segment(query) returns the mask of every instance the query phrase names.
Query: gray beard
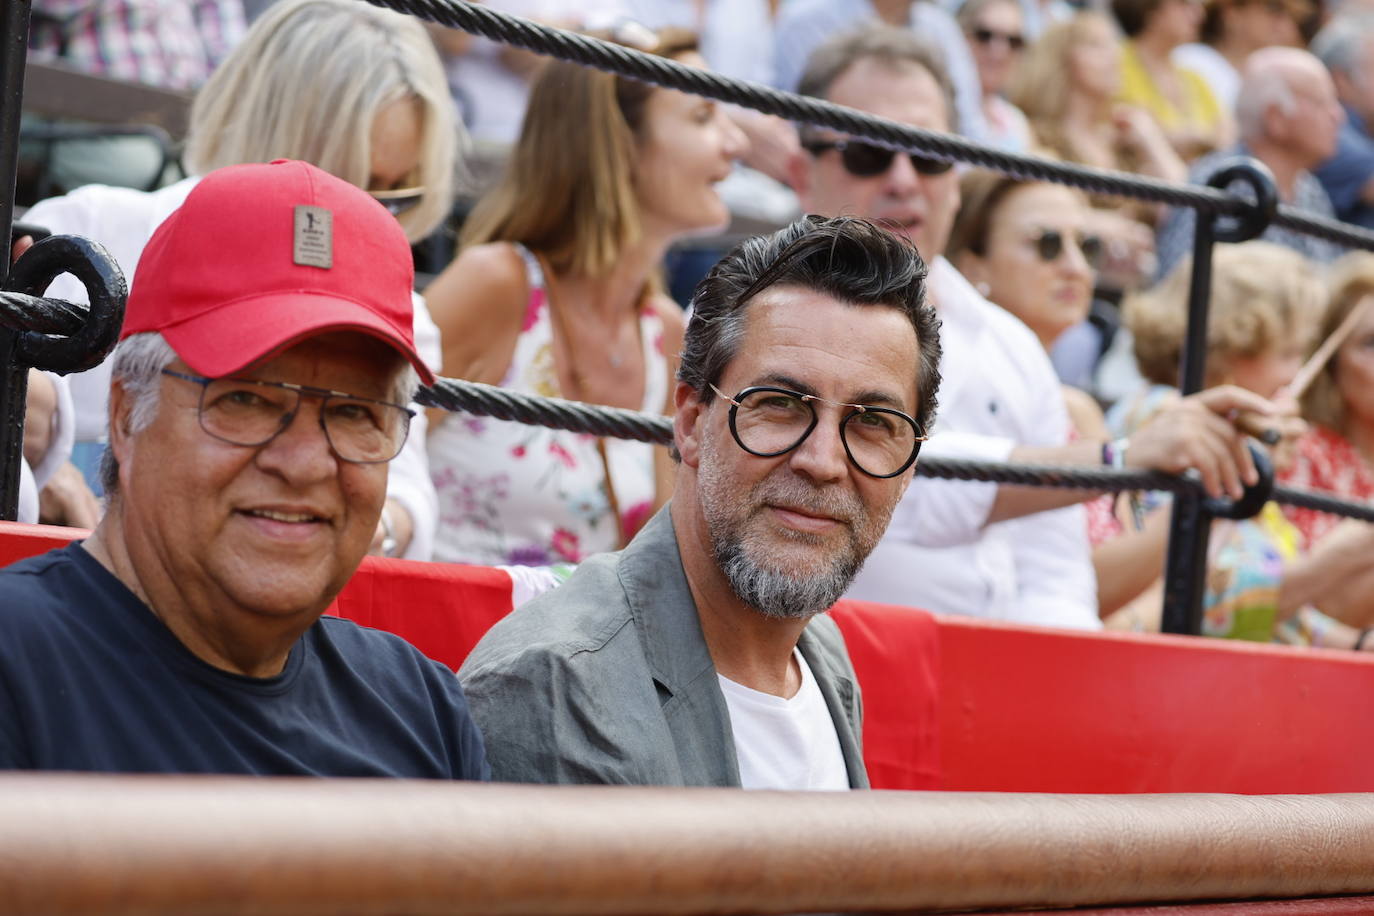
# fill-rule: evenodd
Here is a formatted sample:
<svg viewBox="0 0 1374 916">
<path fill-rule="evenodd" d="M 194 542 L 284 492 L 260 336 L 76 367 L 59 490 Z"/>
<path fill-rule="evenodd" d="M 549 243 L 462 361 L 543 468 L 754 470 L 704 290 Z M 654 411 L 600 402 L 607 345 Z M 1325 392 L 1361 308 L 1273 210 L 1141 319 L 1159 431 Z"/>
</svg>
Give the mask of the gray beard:
<svg viewBox="0 0 1374 916">
<path fill-rule="evenodd" d="M 747 546 L 737 537 L 718 539 L 714 546 L 715 559 L 734 592 L 745 604 L 771 619 L 806 619 L 831 607 L 845 592 L 863 563 L 851 552 L 834 559 L 829 568 L 812 574 L 792 573 L 765 568 L 751 557 Z"/>
</svg>

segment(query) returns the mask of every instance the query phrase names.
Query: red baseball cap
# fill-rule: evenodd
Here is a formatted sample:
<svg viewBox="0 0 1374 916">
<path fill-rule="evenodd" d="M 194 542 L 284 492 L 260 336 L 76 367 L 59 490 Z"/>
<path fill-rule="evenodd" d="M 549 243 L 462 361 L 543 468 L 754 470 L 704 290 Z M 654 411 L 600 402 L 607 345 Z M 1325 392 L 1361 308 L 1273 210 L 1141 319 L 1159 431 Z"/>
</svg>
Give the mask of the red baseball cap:
<svg viewBox="0 0 1374 916">
<path fill-rule="evenodd" d="M 372 196 L 312 165 L 280 159 L 274 163 L 233 166 L 211 172 L 197 184 L 180 208 L 159 226 L 139 259 L 120 337 L 158 330 L 191 370 L 209 377 L 227 376 L 316 334 L 350 329 L 377 337 L 404 355 L 427 385 L 435 378 L 415 350 L 413 332 L 413 264 L 409 245 L 399 223 Z"/>
</svg>

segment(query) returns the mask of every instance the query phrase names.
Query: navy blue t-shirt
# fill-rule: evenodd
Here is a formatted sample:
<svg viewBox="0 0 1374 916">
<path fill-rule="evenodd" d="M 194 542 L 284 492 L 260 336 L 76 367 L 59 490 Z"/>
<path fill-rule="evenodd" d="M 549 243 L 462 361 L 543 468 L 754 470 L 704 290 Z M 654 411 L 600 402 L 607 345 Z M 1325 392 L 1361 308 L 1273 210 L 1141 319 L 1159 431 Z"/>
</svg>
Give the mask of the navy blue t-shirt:
<svg viewBox="0 0 1374 916">
<path fill-rule="evenodd" d="M 0 569 L 0 769 L 489 779 L 483 744 L 455 675 L 396 636 L 335 618 L 321 617 L 296 643 L 280 676 L 261 679 L 232 674 L 205 663 L 188 650 L 140 600 L 78 544 Z"/>
</svg>

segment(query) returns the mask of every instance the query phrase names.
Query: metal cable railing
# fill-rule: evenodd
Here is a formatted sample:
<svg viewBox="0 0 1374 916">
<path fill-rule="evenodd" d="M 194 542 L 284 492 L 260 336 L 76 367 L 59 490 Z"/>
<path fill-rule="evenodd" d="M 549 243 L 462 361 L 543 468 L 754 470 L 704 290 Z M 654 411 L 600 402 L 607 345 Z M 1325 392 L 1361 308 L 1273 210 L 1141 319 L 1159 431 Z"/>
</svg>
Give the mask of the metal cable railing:
<svg viewBox="0 0 1374 916">
<path fill-rule="evenodd" d="M 527 394 L 490 385 L 440 377 L 432 387 L 422 389 L 417 398 L 421 405 L 579 433 L 670 445 L 674 438 L 671 418 L 624 409 Z M 915 466 L 917 475 L 934 478 L 1046 487 L 1074 488 L 1110 492 L 1150 490 L 1193 494 L 1205 499 L 1200 480 L 1190 475 L 1118 470 L 1102 467 L 1041 465 L 969 460 L 923 455 Z M 1374 504 L 1354 502 L 1323 493 L 1296 488 L 1269 486 L 1268 497 L 1281 503 L 1374 522 Z"/>
</svg>

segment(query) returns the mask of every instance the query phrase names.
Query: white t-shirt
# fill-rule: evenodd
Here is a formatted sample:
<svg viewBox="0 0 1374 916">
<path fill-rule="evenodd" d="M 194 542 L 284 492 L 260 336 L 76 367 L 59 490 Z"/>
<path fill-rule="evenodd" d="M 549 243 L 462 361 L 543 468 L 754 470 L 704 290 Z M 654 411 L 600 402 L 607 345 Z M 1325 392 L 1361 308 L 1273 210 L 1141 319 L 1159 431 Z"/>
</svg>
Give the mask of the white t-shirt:
<svg viewBox="0 0 1374 916">
<path fill-rule="evenodd" d="M 717 674 L 730 717 L 742 788 L 748 789 L 797 790 L 848 790 L 851 784 L 833 719 L 813 675 L 801 653 L 794 649 L 794 657 L 800 665 L 801 687 L 791 699 L 756 691 Z"/>
</svg>

